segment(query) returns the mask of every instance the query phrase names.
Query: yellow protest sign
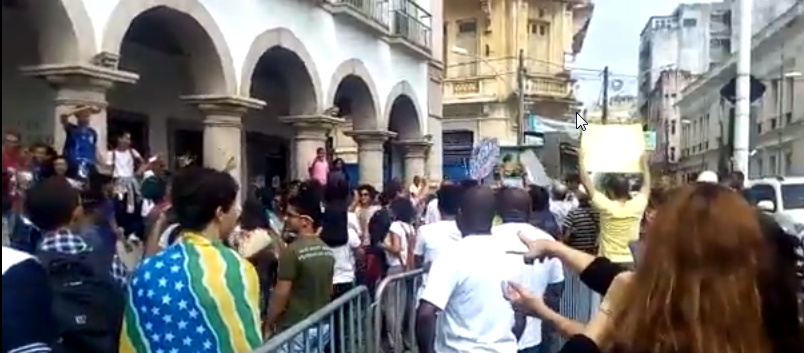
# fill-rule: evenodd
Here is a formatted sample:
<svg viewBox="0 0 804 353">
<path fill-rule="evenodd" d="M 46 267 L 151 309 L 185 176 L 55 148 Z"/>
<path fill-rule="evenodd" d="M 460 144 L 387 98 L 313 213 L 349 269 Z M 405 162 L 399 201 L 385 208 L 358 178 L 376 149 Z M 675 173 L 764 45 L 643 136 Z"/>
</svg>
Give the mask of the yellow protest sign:
<svg viewBox="0 0 804 353">
<path fill-rule="evenodd" d="M 591 172 L 612 173 L 638 173 L 642 171 L 641 158 L 645 150 L 645 140 L 641 125 L 637 124 L 621 125 L 596 125 L 590 124 L 582 135 L 581 140 L 581 147 L 585 153 L 584 162 L 587 170 Z"/>
</svg>

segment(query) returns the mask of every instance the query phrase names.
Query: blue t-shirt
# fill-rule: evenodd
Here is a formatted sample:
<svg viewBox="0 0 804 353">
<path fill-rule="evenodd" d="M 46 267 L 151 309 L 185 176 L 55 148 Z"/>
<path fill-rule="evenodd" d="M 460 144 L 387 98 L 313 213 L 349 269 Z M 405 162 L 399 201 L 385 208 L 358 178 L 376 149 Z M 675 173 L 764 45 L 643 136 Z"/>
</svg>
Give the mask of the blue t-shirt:
<svg viewBox="0 0 804 353">
<path fill-rule="evenodd" d="M 96 131 L 89 126 L 81 126 L 72 124 L 68 124 L 65 128 L 66 137 L 65 141 L 63 154 L 72 161 L 86 161 L 94 163 L 96 158 L 96 148 L 98 136 Z"/>
</svg>

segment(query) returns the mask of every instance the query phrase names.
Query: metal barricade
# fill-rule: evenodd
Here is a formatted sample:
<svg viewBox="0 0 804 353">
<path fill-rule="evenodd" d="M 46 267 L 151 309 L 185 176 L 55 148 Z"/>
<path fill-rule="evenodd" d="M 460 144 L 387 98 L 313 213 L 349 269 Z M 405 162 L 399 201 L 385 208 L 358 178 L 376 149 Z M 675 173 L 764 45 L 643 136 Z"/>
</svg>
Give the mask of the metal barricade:
<svg viewBox="0 0 804 353">
<path fill-rule="evenodd" d="M 271 338 L 263 345 L 250 353 L 375 353 L 370 350 L 372 341 L 371 318 L 369 312 L 371 297 L 368 287 L 360 286 L 352 289 L 300 322 Z"/>
<path fill-rule="evenodd" d="M 423 278 L 425 272 L 422 268 L 410 271 L 389 275 L 380 282 L 377 288 L 372 306 L 373 320 L 373 353 L 385 352 L 387 353 L 418 352 L 414 337 L 415 314 Z"/>
<path fill-rule="evenodd" d="M 593 308 L 594 292 L 581 281 L 580 275 L 565 267 L 565 286 L 560 301 L 559 313 L 564 316 L 578 322 L 586 323 L 590 320 Z M 560 347 L 566 342 L 566 339 L 559 337 L 557 340 L 557 346 Z"/>
</svg>

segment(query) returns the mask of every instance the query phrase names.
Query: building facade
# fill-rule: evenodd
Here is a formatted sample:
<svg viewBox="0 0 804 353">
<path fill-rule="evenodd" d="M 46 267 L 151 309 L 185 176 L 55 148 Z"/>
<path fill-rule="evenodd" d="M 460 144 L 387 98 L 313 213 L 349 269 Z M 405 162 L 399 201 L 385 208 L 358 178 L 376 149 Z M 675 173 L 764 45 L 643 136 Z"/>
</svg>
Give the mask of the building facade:
<svg viewBox="0 0 804 353">
<path fill-rule="evenodd" d="M 523 65 L 526 72 L 524 79 L 525 113 L 555 119 L 564 119 L 576 104 L 571 77 L 571 64 L 581 49 L 594 6 L 588 0 L 557 1 L 547 0 L 446 0 L 444 6 L 444 42 L 443 55 L 445 64 L 443 128 L 445 153 L 444 158 L 445 169 L 458 163 L 471 149 L 473 142 L 483 138 L 495 138 L 504 146 L 516 146 L 519 121 L 517 99 L 517 73 L 519 51 L 524 51 Z"/>
<path fill-rule="evenodd" d="M 764 95 L 752 104 L 750 118 L 750 151 L 749 178 L 776 175 L 804 175 L 804 101 L 796 99 L 804 94 L 804 82 L 802 75 L 804 68 L 804 3 L 800 1 L 756 32 L 752 39 L 752 75 L 766 87 Z M 720 88 L 735 76 L 737 58 L 736 54 L 724 63 L 714 68 L 696 80 L 685 89 L 677 104 L 682 121 L 680 172 L 689 176 L 704 170 L 717 170 L 729 167 L 733 137 L 734 107 L 720 97 Z"/>
<path fill-rule="evenodd" d="M 666 69 L 661 72 L 653 89 L 646 98 L 648 112 L 646 122 L 649 129 L 656 132 L 656 149 L 651 154 L 651 165 L 653 170 L 663 175 L 673 175 L 677 169 L 680 156 L 681 146 L 682 121 L 676 104 L 680 98 L 680 94 L 686 86 L 693 82 L 698 77 L 689 72 L 675 69 Z"/>
<path fill-rule="evenodd" d="M 649 19 L 640 35 L 638 70 L 639 81 L 638 96 L 641 115 L 646 121 L 649 108 L 647 99 L 653 90 L 663 71 L 670 69 L 683 71 L 695 75 L 702 74 L 730 57 L 732 50 L 732 34 L 733 0 L 710 3 L 696 3 L 680 4 L 670 15 L 654 16 Z"/>
<path fill-rule="evenodd" d="M 222 167 L 231 157 L 239 161 L 235 175 L 242 180 L 256 175 L 285 180 L 304 177 L 317 148 L 331 146 L 337 155 L 359 165 L 354 167 L 360 181 L 376 185 L 382 184 L 390 150 L 395 151 L 390 164 L 402 165 L 406 178 L 427 174 L 429 151 L 437 152 L 438 158 L 429 161 L 431 166 L 440 163 L 440 140 L 427 137 L 440 126 L 440 88 L 440 61 L 431 54 L 440 50 L 440 36 L 433 37 L 431 10 L 441 11 L 440 0 L 414 1 L 345 0 L 226 2 L 207 0 L 54 0 L 50 1 L 3 0 L 3 50 L 3 130 L 19 130 L 26 142 L 46 141 L 60 147 L 65 137 L 58 121 L 59 114 L 80 103 L 107 107 L 91 121 L 104 142 L 123 131 L 131 132 L 139 150 L 169 157 L 190 152 L 209 166 Z M 440 177 L 440 168 L 431 168 L 434 179 Z"/>
</svg>

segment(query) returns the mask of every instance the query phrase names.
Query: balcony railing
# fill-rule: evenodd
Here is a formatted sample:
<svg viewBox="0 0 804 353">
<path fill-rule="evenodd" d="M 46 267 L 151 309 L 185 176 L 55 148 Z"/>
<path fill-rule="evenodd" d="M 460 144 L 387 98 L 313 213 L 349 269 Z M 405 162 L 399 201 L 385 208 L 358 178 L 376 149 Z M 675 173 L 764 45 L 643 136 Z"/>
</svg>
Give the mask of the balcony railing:
<svg viewBox="0 0 804 353">
<path fill-rule="evenodd" d="M 493 101 L 497 99 L 497 91 L 498 87 L 496 85 L 497 79 L 493 78 L 467 78 L 463 79 L 448 79 L 443 82 L 443 94 L 442 101 L 444 104 L 463 103 Z"/>
<path fill-rule="evenodd" d="M 390 28 L 390 14 L 388 2 L 381 0 L 323 0 L 331 4 L 335 7 L 347 7 L 373 21 L 385 28 Z"/>
<path fill-rule="evenodd" d="M 430 52 L 432 46 L 431 39 L 431 25 L 432 19 L 430 13 L 426 11 L 413 0 L 393 0 L 391 7 L 393 22 L 391 29 L 393 35 L 399 36 L 409 41 L 415 45 Z"/>
<path fill-rule="evenodd" d="M 554 98 L 562 98 L 571 99 L 569 90 L 569 86 L 567 82 L 560 79 L 537 77 L 531 77 L 526 80 L 525 91 L 526 95 L 539 96 L 544 96 Z"/>
</svg>

